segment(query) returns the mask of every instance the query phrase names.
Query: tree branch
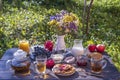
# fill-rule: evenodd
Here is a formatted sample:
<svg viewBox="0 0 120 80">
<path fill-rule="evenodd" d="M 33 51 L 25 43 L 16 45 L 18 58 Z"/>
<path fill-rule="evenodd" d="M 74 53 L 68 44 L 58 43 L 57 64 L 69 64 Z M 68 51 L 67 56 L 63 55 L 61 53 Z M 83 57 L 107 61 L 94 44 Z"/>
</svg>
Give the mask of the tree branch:
<svg viewBox="0 0 120 80">
<path fill-rule="evenodd" d="M 86 0 L 84 0 L 84 4 L 83 15 L 82 19 L 83 27 L 83 32 L 85 31 L 85 27 L 84 29 L 86 23 L 85 19 L 86 21 Z"/>
<path fill-rule="evenodd" d="M 90 14 L 90 10 L 92 6 L 94 0 L 91 0 L 91 1 L 88 7 L 87 11 L 86 24 L 86 35 L 90 34 L 89 33 L 89 24 Z"/>
</svg>

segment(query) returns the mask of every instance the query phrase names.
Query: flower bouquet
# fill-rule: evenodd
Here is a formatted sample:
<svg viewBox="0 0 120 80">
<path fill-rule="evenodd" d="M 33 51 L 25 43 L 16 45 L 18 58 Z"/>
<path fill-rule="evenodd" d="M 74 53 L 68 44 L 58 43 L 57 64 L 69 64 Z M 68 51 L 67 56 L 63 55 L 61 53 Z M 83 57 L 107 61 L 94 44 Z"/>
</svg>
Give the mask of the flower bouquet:
<svg viewBox="0 0 120 80">
<path fill-rule="evenodd" d="M 77 32 L 79 24 L 79 20 L 76 14 L 67 12 L 68 11 L 62 10 L 61 9 L 60 13 L 56 13 L 55 15 L 51 16 L 50 17 L 50 21 L 48 22 L 48 26 L 49 25 L 53 28 L 55 33 L 58 35 L 56 44 L 55 49 L 57 51 L 61 50 L 65 50 L 66 48 L 64 40 L 65 34 L 70 33 L 72 33 Z"/>
<path fill-rule="evenodd" d="M 79 22 L 79 20 L 76 14 L 67 12 L 68 11 L 62 10 L 61 9 L 60 13 L 55 14 L 57 15 L 50 16 L 50 22 L 49 20 L 48 24 L 53 27 L 57 35 L 65 35 L 66 33 L 75 32 L 78 30 Z"/>
</svg>

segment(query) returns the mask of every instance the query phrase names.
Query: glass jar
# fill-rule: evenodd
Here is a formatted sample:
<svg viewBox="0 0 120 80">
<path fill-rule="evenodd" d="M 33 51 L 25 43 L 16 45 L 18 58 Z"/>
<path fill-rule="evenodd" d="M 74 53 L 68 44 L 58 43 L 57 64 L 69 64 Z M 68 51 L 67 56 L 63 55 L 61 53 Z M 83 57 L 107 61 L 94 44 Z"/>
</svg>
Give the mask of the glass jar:
<svg viewBox="0 0 120 80">
<path fill-rule="evenodd" d="M 19 40 L 19 49 L 23 49 L 22 50 L 27 52 L 27 56 L 29 54 L 30 44 L 29 46 L 29 41 L 25 40 L 21 40 L 20 42 Z"/>
<path fill-rule="evenodd" d="M 88 59 L 87 56 L 83 55 L 82 55 L 78 57 L 77 58 L 77 65 L 80 66 L 87 66 Z"/>
<path fill-rule="evenodd" d="M 84 49 L 82 44 L 82 40 L 78 39 L 75 39 L 74 42 L 74 44 L 72 48 L 72 53 L 75 57 L 80 56 L 84 54 Z"/>
</svg>

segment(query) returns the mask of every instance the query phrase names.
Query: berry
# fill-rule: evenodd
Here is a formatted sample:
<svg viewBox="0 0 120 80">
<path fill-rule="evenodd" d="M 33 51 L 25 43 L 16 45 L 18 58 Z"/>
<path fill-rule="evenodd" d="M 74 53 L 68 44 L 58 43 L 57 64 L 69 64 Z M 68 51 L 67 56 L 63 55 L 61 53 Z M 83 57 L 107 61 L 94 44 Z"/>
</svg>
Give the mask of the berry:
<svg viewBox="0 0 120 80">
<path fill-rule="evenodd" d="M 36 57 L 36 56 L 40 55 L 42 55 L 40 56 L 45 55 L 49 58 L 51 56 L 52 52 L 45 49 L 39 46 L 34 46 L 34 50 L 31 55 L 30 57 L 34 62 Z"/>
</svg>

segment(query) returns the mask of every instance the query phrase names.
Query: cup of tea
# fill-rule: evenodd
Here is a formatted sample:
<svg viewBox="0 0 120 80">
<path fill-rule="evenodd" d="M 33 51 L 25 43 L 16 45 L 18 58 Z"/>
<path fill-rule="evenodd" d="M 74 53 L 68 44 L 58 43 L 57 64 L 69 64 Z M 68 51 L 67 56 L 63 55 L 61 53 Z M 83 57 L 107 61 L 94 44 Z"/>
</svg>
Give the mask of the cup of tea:
<svg viewBox="0 0 120 80">
<path fill-rule="evenodd" d="M 106 67 L 107 63 L 107 62 L 103 57 L 103 55 L 97 52 L 96 52 L 92 54 L 90 61 L 91 68 L 91 72 L 96 73 L 98 74 L 102 72 L 102 70 Z"/>
<path fill-rule="evenodd" d="M 39 75 L 34 77 L 37 77 L 45 79 L 47 78 L 46 70 L 46 66 L 47 56 L 43 54 L 44 55 L 40 55 L 36 56 L 36 61 L 34 63 L 34 67 L 33 65 L 35 73 L 37 73 Z"/>
<path fill-rule="evenodd" d="M 46 55 L 40 55 L 36 57 L 36 61 L 34 62 L 35 66 L 35 70 L 38 74 L 41 73 L 45 74 L 46 69 L 46 65 L 47 57 Z"/>
</svg>

